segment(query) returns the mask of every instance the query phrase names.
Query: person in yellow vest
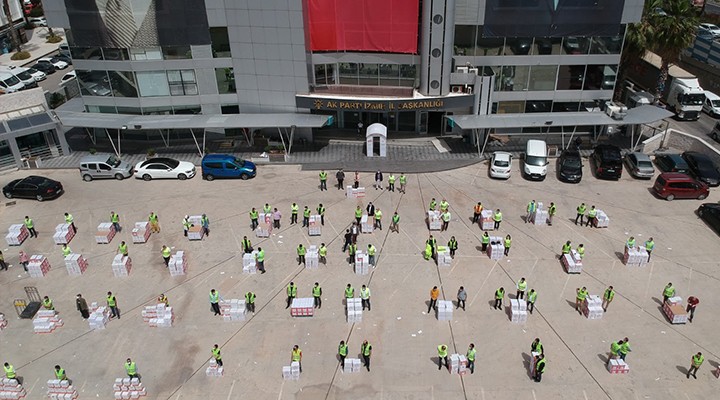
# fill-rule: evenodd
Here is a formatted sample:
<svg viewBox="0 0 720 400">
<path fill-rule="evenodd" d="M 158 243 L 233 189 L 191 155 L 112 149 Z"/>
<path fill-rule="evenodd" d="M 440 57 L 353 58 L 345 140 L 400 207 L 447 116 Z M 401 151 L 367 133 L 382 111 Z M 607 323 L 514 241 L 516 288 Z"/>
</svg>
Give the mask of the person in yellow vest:
<svg viewBox="0 0 720 400">
<path fill-rule="evenodd" d="M 357 250 L 357 246 L 355 243 L 351 243 L 348 247 L 348 256 L 349 254 L 348 262 L 350 265 L 354 265 L 355 261 L 355 257 Z"/>
<path fill-rule="evenodd" d="M 663 291 L 663 304 L 667 302 L 669 298 L 674 297 L 676 292 L 676 291 L 671 282 L 666 285 L 666 286 Z"/>
<path fill-rule="evenodd" d="M 266 203 L 263 207 L 263 210 L 264 214 L 271 214 L 272 212 L 272 207 L 268 204 L 270 203 Z"/>
<path fill-rule="evenodd" d="M 553 201 L 552 203 L 551 201 L 549 208 L 548 209 L 548 221 L 547 219 L 548 226 L 552 226 L 553 217 L 555 216 L 557 212 L 557 208 Z"/>
<path fill-rule="evenodd" d="M 431 254 L 433 258 L 436 256 L 437 248 L 437 241 L 431 234 L 426 242 L 427 245 L 428 243 L 431 247 Z"/>
<path fill-rule="evenodd" d="M 481 251 L 484 252 L 487 250 L 488 245 L 490 241 L 490 238 L 487 231 L 486 230 L 481 238 Z"/>
<path fill-rule="evenodd" d="M 108 308 L 110 308 L 111 312 L 111 318 L 116 317 L 120 320 L 120 314 L 117 301 L 116 296 L 113 295 L 112 292 L 108 291 L 107 294 L 106 300 Z"/>
<path fill-rule="evenodd" d="M 635 236 L 631 236 L 626 242 L 626 246 L 628 249 L 632 249 L 635 247 L 636 241 L 634 237 Z"/>
<path fill-rule="evenodd" d="M 255 258 L 257 269 L 262 272 L 260 273 L 262 274 L 266 273 L 265 267 L 264 266 L 265 254 L 264 250 L 260 247 L 258 247 L 257 253 L 255 254 Z"/>
<path fill-rule="evenodd" d="M 474 368 L 476 355 L 476 351 L 475 347 L 473 343 L 471 343 L 467 351 L 466 355 L 467 363 L 468 361 L 467 367 L 471 372 L 471 374 L 474 374 Z"/>
<path fill-rule="evenodd" d="M 140 376 L 138 373 L 137 367 L 135 362 L 134 362 L 129 358 L 128 357 L 124 366 L 127 374 L 129 378 L 136 378 L 140 381 Z"/>
<path fill-rule="evenodd" d="M 695 379 L 697 379 L 696 372 L 697 372 L 704 361 L 704 357 L 700 351 L 696 355 L 692 356 L 691 365 L 687 373 L 687 379 L 689 379 L 691 372 Z"/>
<path fill-rule="evenodd" d="M 629 345 L 629 337 L 628 339 L 627 337 L 623 339 L 623 342 L 619 350 L 620 359 L 624 361 L 628 353 L 632 351 Z"/>
<path fill-rule="evenodd" d="M 345 289 L 344 294 L 344 295 L 346 299 L 350 299 L 354 297 L 354 289 L 350 283 L 348 283 Z"/>
<path fill-rule="evenodd" d="M 525 292 L 527 288 L 527 282 L 523 276 L 518 282 L 517 285 L 516 299 L 524 299 Z"/>
<path fill-rule="evenodd" d="M 458 244 L 456 238 L 453 236 L 451 236 L 447 246 L 448 246 L 450 253 L 451 258 L 454 258 L 456 252 L 458 248 Z"/>
<path fill-rule="evenodd" d="M 220 349 L 219 348 L 218 344 L 214 344 L 213 348 L 211 350 L 212 355 L 216 362 L 218 366 L 222 367 L 223 363 Z"/>
<path fill-rule="evenodd" d="M 375 218 L 374 223 L 374 227 L 379 229 L 382 230 L 382 212 L 378 207 L 375 211 L 374 218 Z"/>
<path fill-rule="evenodd" d="M 500 209 L 497 209 L 493 215 L 494 226 L 494 230 L 499 230 L 502 220 L 502 214 Z"/>
<path fill-rule="evenodd" d="M 325 208 L 322 203 L 320 203 L 316 210 L 321 219 L 321 225 L 325 226 L 324 225 L 324 222 Z"/>
<path fill-rule="evenodd" d="M 298 345 L 294 345 L 291 355 L 291 362 L 298 362 L 299 368 L 299 370 L 302 374 L 302 363 L 301 365 L 302 357 L 302 352 Z"/>
<path fill-rule="evenodd" d="M 241 241 L 243 251 L 245 254 L 249 254 L 252 253 L 253 249 L 251 241 L 249 240 L 247 236 L 243 236 L 243 238 L 242 243 Z"/>
<path fill-rule="evenodd" d="M 441 228 L 441 232 L 447 230 L 449 226 L 449 222 L 451 221 L 451 214 L 450 212 L 446 210 L 447 211 L 442 212 L 441 217 L 442 223 Z"/>
<path fill-rule="evenodd" d="M 361 222 L 363 212 L 360 205 L 359 204 L 355 210 L 355 215 L 356 223 L 359 225 Z"/>
<path fill-rule="evenodd" d="M 303 215 L 303 227 L 309 227 L 309 220 L 311 212 L 308 206 L 304 206 Z"/>
<path fill-rule="evenodd" d="M 388 182 L 389 186 L 388 185 L 388 190 L 394 192 L 395 184 L 396 177 L 395 176 L 393 173 L 391 173 L 388 178 Z"/>
<path fill-rule="evenodd" d="M 299 244 L 296 251 L 297 251 L 298 259 L 298 265 L 302 264 L 305 265 L 305 260 L 306 248 L 301 244 Z"/>
<path fill-rule="evenodd" d="M 511 247 L 512 239 L 510 235 L 509 234 L 505 236 L 504 243 L 504 255 L 508 257 L 509 253 Z"/>
<path fill-rule="evenodd" d="M 320 185 L 320 190 L 323 191 L 323 190 L 327 191 L 327 172 L 323 170 L 319 173 Z"/>
<path fill-rule="evenodd" d="M 653 250 L 655 245 L 654 241 L 652 237 L 650 237 L 645 243 L 645 249 L 648 254 L 648 263 L 650 260 L 651 254 Z"/>
<path fill-rule="evenodd" d="M 72 250 L 70 248 L 67 244 L 63 244 L 62 251 L 63 257 L 66 257 L 72 254 Z"/>
<path fill-rule="evenodd" d="M 211 289 L 209 296 L 209 300 L 213 311 L 215 316 L 220 315 L 221 315 L 221 309 L 220 311 L 219 301 L 223 300 L 219 293 L 219 292 L 214 289 Z"/>
<path fill-rule="evenodd" d="M 360 350 L 365 366 L 366 367 L 368 372 L 370 371 L 370 359 L 372 351 L 372 347 L 366 339 L 362 344 L 361 346 L 361 350 Z"/>
<path fill-rule="evenodd" d="M 568 240 L 562 247 L 562 255 L 570 254 L 571 250 L 571 241 Z"/>
<path fill-rule="evenodd" d="M 4 365 L 4 369 L 5 375 L 7 379 L 16 379 L 17 376 L 15 370 L 13 366 L 7 362 L 5 362 Z"/>
<path fill-rule="evenodd" d="M 326 258 L 328 250 L 325 244 L 326 243 L 321 243 L 321 244 L 318 250 L 319 258 L 319 262 L 320 262 L 325 265 L 327 264 L 327 260 Z"/>
<path fill-rule="evenodd" d="M 371 294 L 370 289 L 364 285 L 363 284 L 360 290 L 360 295 L 361 299 L 362 309 L 364 312 L 366 305 L 367 307 L 369 312 L 371 309 L 371 304 L 370 300 Z"/>
<path fill-rule="evenodd" d="M 125 241 L 121 241 L 120 245 L 118 247 L 116 254 L 121 254 L 126 257 L 127 257 L 129 253 L 128 251 L 128 247 Z"/>
<path fill-rule="evenodd" d="M 347 344 L 343 341 L 340 341 L 338 348 L 338 355 L 340 359 L 340 363 L 341 369 L 344 365 L 344 361 L 347 356 L 348 352 L 348 348 Z"/>
<path fill-rule="evenodd" d="M 613 286 L 609 286 L 605 291 L 603 297 L 602 307 L 605 313 L 607 310 L 614 297 L 615 293 Z"/>
<path fill-rule="evenodd" d="M 259 216 L 259 212 L 253 207 L 249 213 L 249 216 L 251 220 L 251 229 L 254 230 L 258 227 L 259 223 L 258 222 Z"/>
<path fill-rule="evenodd" d="M 246 310 L 249 312 L 255 313 L 255 306 L 256 294 L 250 291 L 245 294 L 246 308 Z"/>
<path fill-rule="evenodd" d="M 436 199 L 434 198 L 432 198 L 429 204 L 429 210 L 430 210 L 434 211 L 436 209 L 437 205 Z"/>
<path fill-rule="evenodd" d="M 437 347 L 438 353 L 438 370 L 442 369 L 443 360 L 445 364 L 449 369 L 448 355 L 447 346 L 443 344 L 442 344 Z"/>
<path fill-rule="evenodd" d="M 298 214 L 299 210 L 299 206 L 295 203 L 292 203 L 291 206 L 291 225 L 297 223 Z"/>
<path fill-rule="evenodd" d="M 47 296 L 44 296 L 42 303 L 43 307 L 47 310 L 55 310 L 52 300 Z"/>
<path fill-rule="evenodd" d="M 447 199 L 443 199 L 440 203 L 440 211 L 443 212 L 447 212 L 449 208 L 449 203 L 445 200 Z"/>
<path fill-rule="evenodd" d="M 424 251 L 423 254 L 425 260 L 430 260 L 433 254 L 433 248 L 431 244 L 427 242 L 426 241 L 426 246 Z"/>
<path fill-rule="evenodd" d="M 483 209 L 482 203 L 480 202 L 479 202 L 474 206 L 472 223 L 478 223 L 482 213 Z"/>
<path fill-rule="evenodd" d="M 580 309 L 581 305 L 588 295 L 588 291 L 587 291 L 586 287 L 583 286 L 582 288 L 577 288 L 576 291 L 576 304 L 575 306 L 577 311 L 582 315 L 582 313 Z"/>
<path fill-rule="evenodd" d="M 401 173 L 399 177 L 399 184 L 400 182 L 399 192 L 405 193 L 406 184 L 407 182 L 407 178 L 404 173 Z"/>
<path fill-rule="evenodd" d="M 155 233 L 159 233 L 160 232 L 160 228 L 158 220 L 158 215 L 153 212 L 152 211 L 149 215 L 148 219 L 149 225 L 150 223 L 151 232 Z"/>
<path fill-rule="evenodd" d="M 527 304 L 527 308 L 529 313 L 532 314 L 534 310 L 535 303 L 537 298 L 537 292 L 533 289 L 531 289 L 528 293 Z"/>
<path fill-rule="evenodd" d="M 170 248 L 165 245 L 163 245 L 161 251 L 162 257 L 164 261 L 166 267 L 168 267 L 171 256 L 171 252 Z"/>
<path fill-rule="evenodd" d="M 75 225 L 74 224 L 74 220 L 73 215 L 67 212 L 65 213 L 64 214 L 64 219 L 66 224 L 70 225 L 70 227 L 72 227 L 74 233 L 77 233 L 77 230 Z"/>
<path fill-rule="evenodd" d="M 525 224 L 526 223 L 533 221 L 534 215 L 537 209 L 537 204 L 535 200 L 534 199 L 527 205 L 526 210 Z"/>
<path fill-rule="evenodd" d="M 158 304 L 164 304 L 166 307 L 169 306 L 169 300 L 167 296 L 163 293 L 162 293 L 157 297 Z"/>
<path fill-rule="evenodd" d="M 312 293 L 314 301 L 314 307 L 319 308 L 321 308 L 322 302 L 322 289 L 317 281 L 314 285 L 312 289 Z"/>
<path fill-rule="evenodd" d="M 580 225 L 582 226 L 584 222 L 584 216 L 587 208 L 585 204 L 586 203 L 580 203 L 582 204 L 578 206 L 576 210 L 577 211 L 575 220 L 575 224 L 576 226 L 579 218 L 580 220 Z"/>
<path fill-rule="evenodd" d="M 111 222 L 116 232 L 118 233 L 122 231 L 122 227 L 120 226 L 119 219 L 119 215 L 113 211 L 111 211 Z"/>
<path fill-rule="evenodd" d="M 287 302 L 286 309 L 290 307 L 294 298 L 296 298 L 297 294 L 297 288 L 294 284 L 294 282 L 290 282 L 286 290 L 287 296 Z"/>
<path fill-rule="evenodd" d="M 545 370 L 546 361 L 544 355 L 545 354 L 540 354 L 537 358 L 535 365 L 535 367 L 533 379 L 537 382 L 541 382 L 542 376 Z"/>
<path fill-rule="evenodd" d="M 596 227 L 597 225 L 596 221 L 597 215 L 597 209 L 596 211 L 595 205 L 592 205 L 590 209 L 587 213 L 587 220 L 585 224 L 586 228 L 588 226 Z"/>
<path fill-rule="evenodd" d="M 502 310 L 502 304 L 504 297 L 505 292 L 504 287 L 501 287 L 496 290 L 495 295 L 495 300 L 494 309 Z"/>
<path fill-rule="evenodd" d="M 25 226 L 29 232 L 30 237 L 33 238 L 37 238 L 37 233 L 34 227 L 34 223 L 32 219 L 28 216 L 25 216 L 24 223 Z"/>
<path fill-rule="evenodd" d="M 584 244 L 579 244 L 579 245 L 576 250 L 581 260 L 584 258 L 585 252 Z"/>
<path fill-rule="evenodd" d="M 397 212 L 394 212 L 394 214 L 392 217 L 391 221 L 390 232 L 394 232 L 399 233 L 399 227 L 400 217 Z"/>
<path fill-rule="evenodd" d="M 368 244 L 368 250 L 369 264 L 373 266 L 374 269 L 376 265 L 376 261 L 375 257 L 376 253 L 376 249 L 374 245 L 370 244 Z"/>
<path fill-rule="evenodd" d="M 59 366 L 61 365 L 55 365 L 54 370 L 54 372 L 56 379 L 62 381 L 67 379 L 66 373 L 64 369 Z"/>
</svg>

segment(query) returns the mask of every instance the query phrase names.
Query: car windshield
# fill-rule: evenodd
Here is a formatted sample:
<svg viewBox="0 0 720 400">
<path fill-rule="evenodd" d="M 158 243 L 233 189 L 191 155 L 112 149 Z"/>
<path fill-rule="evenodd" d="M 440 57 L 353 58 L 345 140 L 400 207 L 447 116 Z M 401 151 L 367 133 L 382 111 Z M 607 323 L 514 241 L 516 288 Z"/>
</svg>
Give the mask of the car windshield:
<svg viewBox="0 0 720 400">
<path fill-rule="evenodd" d="M 178 167 L 179 163 L 179 161 L 172 159 L 164 159 L 160 160 L 161 163 L 167 165 L 169 168 L 174 169 Z"/>
<path fill-rule="evenodd" d="M 566 158 L 563 163 L 566 168 L 577 169 L 581 168 L 581 163 L 580 159 L 574 158 Z"/>
<path fill-rule="evenodd" d="M 3 81 L 8 87 L 17 85 L 20 82 L 18 78 L 14 76 L 11 76 L 4 80 Z"/>
<path fill-rule="evenodd" d="M 108 164 L 114 167 L 116 167 L 120 165 L 121 161 L 120 159 L 113 155 L 111 155 L 106 162 Z"/>
<path fill-rule="evenodd" d="M 614 161 L 620 161 L 620 157 L 619 153 L 609 150 L 607 150 L 603 152 L 603 156 L 604 160 L 609 162 Z"/>
<path fill-rule="evenodd" d="M 546 161 L 545 157 L 531 156 L 527 156 L 525 161 L 527 165 L 534 166 L 542 166 L 546 165 Z"/>
<path fill-rule="evenodd" d="M 242 167 L 245 165 L 245 160 L 238 158 L 234 158 L 234 162 L 237 166 Z"/>
<path fill-rule="evenodd" d="M 507 167 L 509 166 L 509 162 L 506 160 L 500 160 L 496 159 L 494 163 L 495 166 L 500 167 Z"/>
<path fill-rule="evenodd" d="M 637 166 L 640 168 L 652 168 L 652 163 L 649 161 L 638 161 Z"/>
<path fill-rule="evenodd" d="M 16 76 L 20 79 L 24 81 L 27 80 L 31 80 L 33 79 L 31 75 L 26 71 L 24 71 L 16 73 Z"/>
<path fill-rule="evenodd" d="M 720 100 L 715 100 L 711 101 L 712 106 L 715 107 L 720 107 Z"/>
<path fill-rule="evenodd" d="M 699 94 L 679 94 L 678 99 L 681 105 L 702 105 L 705 99 L 704 92 Z"/>
</svg>

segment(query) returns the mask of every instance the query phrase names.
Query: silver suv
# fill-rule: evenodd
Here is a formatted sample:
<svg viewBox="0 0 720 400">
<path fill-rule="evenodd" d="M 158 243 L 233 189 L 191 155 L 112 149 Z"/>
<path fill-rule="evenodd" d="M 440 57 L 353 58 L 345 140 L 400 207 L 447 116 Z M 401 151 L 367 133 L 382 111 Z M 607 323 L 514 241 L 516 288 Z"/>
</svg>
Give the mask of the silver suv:
<svg viewBox="0 0 720 400">
<path fill-rule="evenodd" d="M 123 161 L 114 155 L 92 155 L 81 158 L 79 170 L 83 179 L 88 182 L 94 179 L 113 178 L 120 180 L 131 177 L 133 173 L 133 166 L 129 162 Z"/>
</svg>

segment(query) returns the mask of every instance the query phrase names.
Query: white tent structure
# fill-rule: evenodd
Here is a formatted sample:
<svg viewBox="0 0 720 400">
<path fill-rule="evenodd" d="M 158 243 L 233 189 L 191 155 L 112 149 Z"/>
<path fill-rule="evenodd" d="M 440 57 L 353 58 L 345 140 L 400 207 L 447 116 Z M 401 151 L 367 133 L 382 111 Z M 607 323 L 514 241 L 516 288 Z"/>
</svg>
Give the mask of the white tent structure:
<svg viewBox="0 0 720 400">
<path fill-rule="evenodd" d="M 374 157 L 374 144 L 376 137 L 379 141 L 379 157 L 386 157 L 386 151 L 387 129 L 385 125 L 379 123 L 375 123 L 368 126 L 366 130 L 366 141 L 367 157 Z"/>
</svg>

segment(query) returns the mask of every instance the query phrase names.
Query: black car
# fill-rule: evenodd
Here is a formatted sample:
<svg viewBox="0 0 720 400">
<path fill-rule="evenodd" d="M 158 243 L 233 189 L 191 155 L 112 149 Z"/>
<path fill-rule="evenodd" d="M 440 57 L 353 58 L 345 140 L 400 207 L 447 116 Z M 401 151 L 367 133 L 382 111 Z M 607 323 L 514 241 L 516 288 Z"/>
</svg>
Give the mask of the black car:
<svg viewBox="0 0 720 400">
<path fill-rule="evenodd" d="M 689 174 L 690 172 L 689 166 L 681 156 L 680 154 L 664 154 L 655 156 L 655 163 L 662 172 L 676 172 L 680 173 Z"/>
<path fill-rule="evenodd" d="M 700 218 L 704 221 L 720 235 L 720 204 L 714 203 L 704 203 L 697 209 L 697 213 Z"/>
<path fill-rule="evenodd" d="M 35 69 L 49 75 L 49 74 L 53 74 L 56 70 L 56 69 L 52 64 L 46 63 L 35 63 L 31 68 Z"/>
<path fill-rule="evenodd" d="M 558 179 L 565 182 L 576 183 L 580 182 L 582 178 L 582 160 L 578 151 L 574 150 L 564 150 L 558 160 L 558 164 L 557 168 L 558 172 Z"/>
<path fill-rule="evenodd" d="M 63 61 L 69 65 L 73 65 L 72 60 L 71 58 L 64 55 L 58 54 L 51 58 L 51 62 L 53 62 L 53 63 L 59 60 L 62 61 Z"/>
<path fill-rule="evenodd" d="M 510 43 L 510 48 L 514 55 L 529 55 L 532 45 L 532 39 L 524 38 L 518 38 Z"/>
<path fill-rule="evenodd" d="M 692 173 L 697 179 L 711 187 L 715 187 L 720 186 L 720 173 L 714 162 L 706 155 L 698 152 L 689 151 L 683 153 L 682 157 L 687 163 Z"/>
<path fill-rule="evenodd" d="M 620 150 L 617 146 L 602 144 L 596 146 L 590 158 L 594 166 L 595 173 L 597 178 L 612 179 L 617 180 L 621 178 L 622 172 L 622 159 Z"/>
<path fill-rule="evenodd" d="M 3 188 L 3 193 L 5 197 L 9 199 L 14 198 L 33 198 L 39 201 L 55 198 L 59 196 L 63 193 L 63 187 L 60 182 L 47 178 L 39 176 L 29 176 L 22 179 L 17 179 L 12 181 Z"/>
</svg>

